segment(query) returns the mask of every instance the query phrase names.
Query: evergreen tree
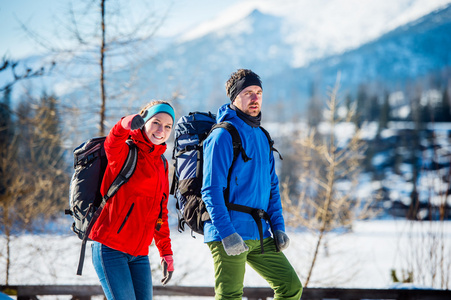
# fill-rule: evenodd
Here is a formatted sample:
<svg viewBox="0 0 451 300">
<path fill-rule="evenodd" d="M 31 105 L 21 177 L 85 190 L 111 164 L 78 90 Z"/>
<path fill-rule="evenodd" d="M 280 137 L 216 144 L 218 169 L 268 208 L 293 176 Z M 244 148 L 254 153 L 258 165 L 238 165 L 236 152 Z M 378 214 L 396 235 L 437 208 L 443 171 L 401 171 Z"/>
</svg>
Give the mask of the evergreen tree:
<svg viewBox="0 0 451 300">
<path fill-rule="evenodd" d="M 359 88 L 356 101 L 356 106 L 357 104 L 356 110 L 356 114 L 353 119 L 355 120 L 355 123 L 357 127 L 361 127 L 362 123 L 366 120 L 367 120 L 367 108 L 366 104 L 368 101 L 368 96 L 366 92 L 366 87 L 362 84 Z"/>
<path fill-rule="evenodd" d="M 450 102 L 451 100 L 448 89 L 446 86 L 443 92 L 441 109 L 440 110 L 441 116 L 440 121 L 445 122 L 451 122 L 451 106 Z"/>
<path fill-rule="evenodd" d="M 11 88 L 9 87 L 4 89 L 4 95 L 0 104 L 0 161 L 5 161 L 10 159 L 9 155 L 13 153 L 8 153 L 8 148 L 14 149 L 14 153 L 18 152 L 13 148 L 13 126 L 11 126 L 11 113 L 10 102 Z M 6 194 L 7 186 L 11 183 L 7 181 L 6 173 L 8 170 L 4 164 L 0 162 L 0 196 Z M 3 230 L 1 227 L 0 229 L 2 232 Z"/>
<path fill-rule="evenodd" d="M 381 107 L 379 104 L 379 100 L 377 95 L 374 95 L 369 98 L 369 102 L 367 106 L 367 111 L 366 115 L 367 115 L 366 121 L 377 121 L 380 117 L 381 111 Z"/>
<path fill-rule="evenodd" d="M 10 126 L 11 120 L 11 109 L 10 104 L 11 88 L 5 88 L 4 95 L 0 104 L 0 145 L 1 149 L 5 149 L 9 143 L 11 139 L 12 133 L 12 126 Z"/>
<path fill-rule="evenodd" d="M 384 96 L 384 100 L 382 105 L 379 120 L 379 133 L 382 129 L 386 129 L 387 128 L 390 117 L 390 109 L 389 98 L 389 94 L 387 91 Z"/>
</svg>

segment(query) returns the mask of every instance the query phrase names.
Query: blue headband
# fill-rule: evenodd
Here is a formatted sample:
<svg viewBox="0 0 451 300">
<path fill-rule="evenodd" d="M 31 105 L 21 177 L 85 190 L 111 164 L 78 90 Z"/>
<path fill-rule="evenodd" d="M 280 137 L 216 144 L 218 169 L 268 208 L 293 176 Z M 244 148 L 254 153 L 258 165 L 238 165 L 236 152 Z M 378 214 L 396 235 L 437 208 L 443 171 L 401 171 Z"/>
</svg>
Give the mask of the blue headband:
<svg viewBox="0 0 451 300">
<path fill-rule="evenodd" d="M 145 110 L 142 116 L 144 120 L 145 123 L 154 116 L 159 113 L 165 113 L 169 114 L 172 117 L 173 123 L 175 119 L 175 116 L 173 108 L 168 104 L 164 103 L 160 103 L 152 106 Z"/>
</svg>

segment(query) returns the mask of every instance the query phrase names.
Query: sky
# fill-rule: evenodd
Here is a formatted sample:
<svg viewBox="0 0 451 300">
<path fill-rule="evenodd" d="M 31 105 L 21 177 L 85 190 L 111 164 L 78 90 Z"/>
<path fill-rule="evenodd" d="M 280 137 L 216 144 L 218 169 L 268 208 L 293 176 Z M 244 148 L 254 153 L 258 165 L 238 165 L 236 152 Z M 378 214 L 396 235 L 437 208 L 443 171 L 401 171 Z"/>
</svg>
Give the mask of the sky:
<svg viewBox="0 0 451 300">
<path fill-rule="evenodd" d="M 76 3 L 80 1 L 67 0 L 63 1 L 59 0 L 0 0 L 0 54 L 2 57 L 6 55 L 11 58 L 16 59 L 35 53 L 40 50 L 39 45 L 34 42 L 21 27 L 21 23 L 46 39 L 51 38 L 54 34 L 58 19 L 62 16 L 68 16 L 67 12 L 71 3 Z M 219 1 L 203 0 L 167 0 L 163 1 L 153 0 L 132 0 L 128 1 L 122 1 L 130 4 L 138 12 L 144 5 L 148 5 L 144 8 L 154 11 L 157 16 L 162 18 L 166 15 L 163 25 L 159 30 L 157 34 L 163 36 L 170 36 L 175 35 L 204 21 L 213 19 L 220 13 L 238 1 L 236 0 Z"/>
<path fill-rule="evenodd" d="M 155 34 L 159 36 L 178 36 L 182 40 L 194 38 L 242 18 L 254 8 L 259 8 L 262 12 L 286 17 L 291 20 L 290 30 L 294 33 L 287 37 L 290 42 L 299 46 L 296 52 L 303 53 L 307 50 L 314 52 L 318 49 L 330 49 L 341 51 L 355 47 L 405 23 L 416 19 L 439 7 L 451 2 L 451 0 L 314 0 L 232 0 L 222 1 L 200 0 L 123 0 L 113 1 L 109 0 L 106 5 L 110 7 L 119 2 L 124 6 L 120 10 L 129 14 L 123 14 L 132 17 L 120 19 L 117 23 L 122 26 L 148 15 L 143 12 L 153 12 L 156 19 L 164 21 Z M 95 3 L 93 11 L 98 4 L 99 0 L 0 0 L 0 55 L 7 58 L 18 59 L 34 54 L 39 54 L 46 51 L 21 28 L 22 24 L 39 36 L 41 41 L 46 40 L 61 42 L 64 38 L 62 23 L 69 21 L 69 8 L 72 3 L 76 9 L 79 3 Z M 302 55 L 296 63 L 300 65 L 306 62 Z"/>
</svg>

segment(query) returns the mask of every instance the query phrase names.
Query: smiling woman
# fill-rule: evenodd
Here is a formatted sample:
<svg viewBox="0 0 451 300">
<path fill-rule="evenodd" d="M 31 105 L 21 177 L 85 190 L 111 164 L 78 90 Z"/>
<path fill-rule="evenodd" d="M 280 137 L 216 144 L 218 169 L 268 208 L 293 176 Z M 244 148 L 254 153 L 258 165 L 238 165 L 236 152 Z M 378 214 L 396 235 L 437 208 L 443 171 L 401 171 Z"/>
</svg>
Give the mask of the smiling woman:
<svg viewBox="0 0 451 300">
<path fill-rule="evenodd" d="M 142 117 L 145 123 L 143 130 L 149 140 L 153 143 L 157 145 L 164 143 L 169 137 L 171 132 L 175 117 L 173 108 L 167 102 L 161 101 L 153 101 L 145 107 L 141 112 Z"/>
<path fill-rule="evenodd" d="M 118 189 L 101 211 L 97 220 L 92 227 L 89 237 L 93 242 L 92 252 L 93 264 L 104 292 L 108 299 L 124 300 L 133 299 L 152 299 L 153 290 L 149 255 L 149 247 L 154 240 L 158 250 L 163 270 L 162 284 L 165 285 L 171 278 L 174 270 L 167 207 L 169 191 L 169 186 L 167 162 L 164 153 L 167 147 L 166 142 L 170 135 L 175 116 L 172 106 L 166 101 L 152 101 L 141 110 L 140 114 L 132 114 L 121 119 L 113 126 L 104 143 L 108 162 L 101 188 L 101 194 L 105 195 L 109 187 L 118 175 L 124 163 L 128 158 L 128 143 L 132 142 L 136 146 L 138 153 L 137 165 L 129 181 Z"/>
</svg>

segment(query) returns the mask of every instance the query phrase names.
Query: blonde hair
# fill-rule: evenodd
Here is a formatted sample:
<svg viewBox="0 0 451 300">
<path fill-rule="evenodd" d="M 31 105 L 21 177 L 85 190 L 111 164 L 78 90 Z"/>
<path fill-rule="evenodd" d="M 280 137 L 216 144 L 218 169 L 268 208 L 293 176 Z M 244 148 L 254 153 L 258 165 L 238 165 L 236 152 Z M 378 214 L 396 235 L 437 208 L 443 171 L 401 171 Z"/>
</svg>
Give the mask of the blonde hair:
<svg viewBox="0 0 451 300">
<path fill-rule="evenodd" d="M 143 115 L 146 110 L 151 107 L 158 104 L 166 104 L 170 106 L 171 106 L 175 114 L 175 111 L 173 107 L 169 102 L 162 100 L 153 100 L 150 102 L 145 106 L 141 109 L 140 114 L 141 115 Z"/>
</svg>

